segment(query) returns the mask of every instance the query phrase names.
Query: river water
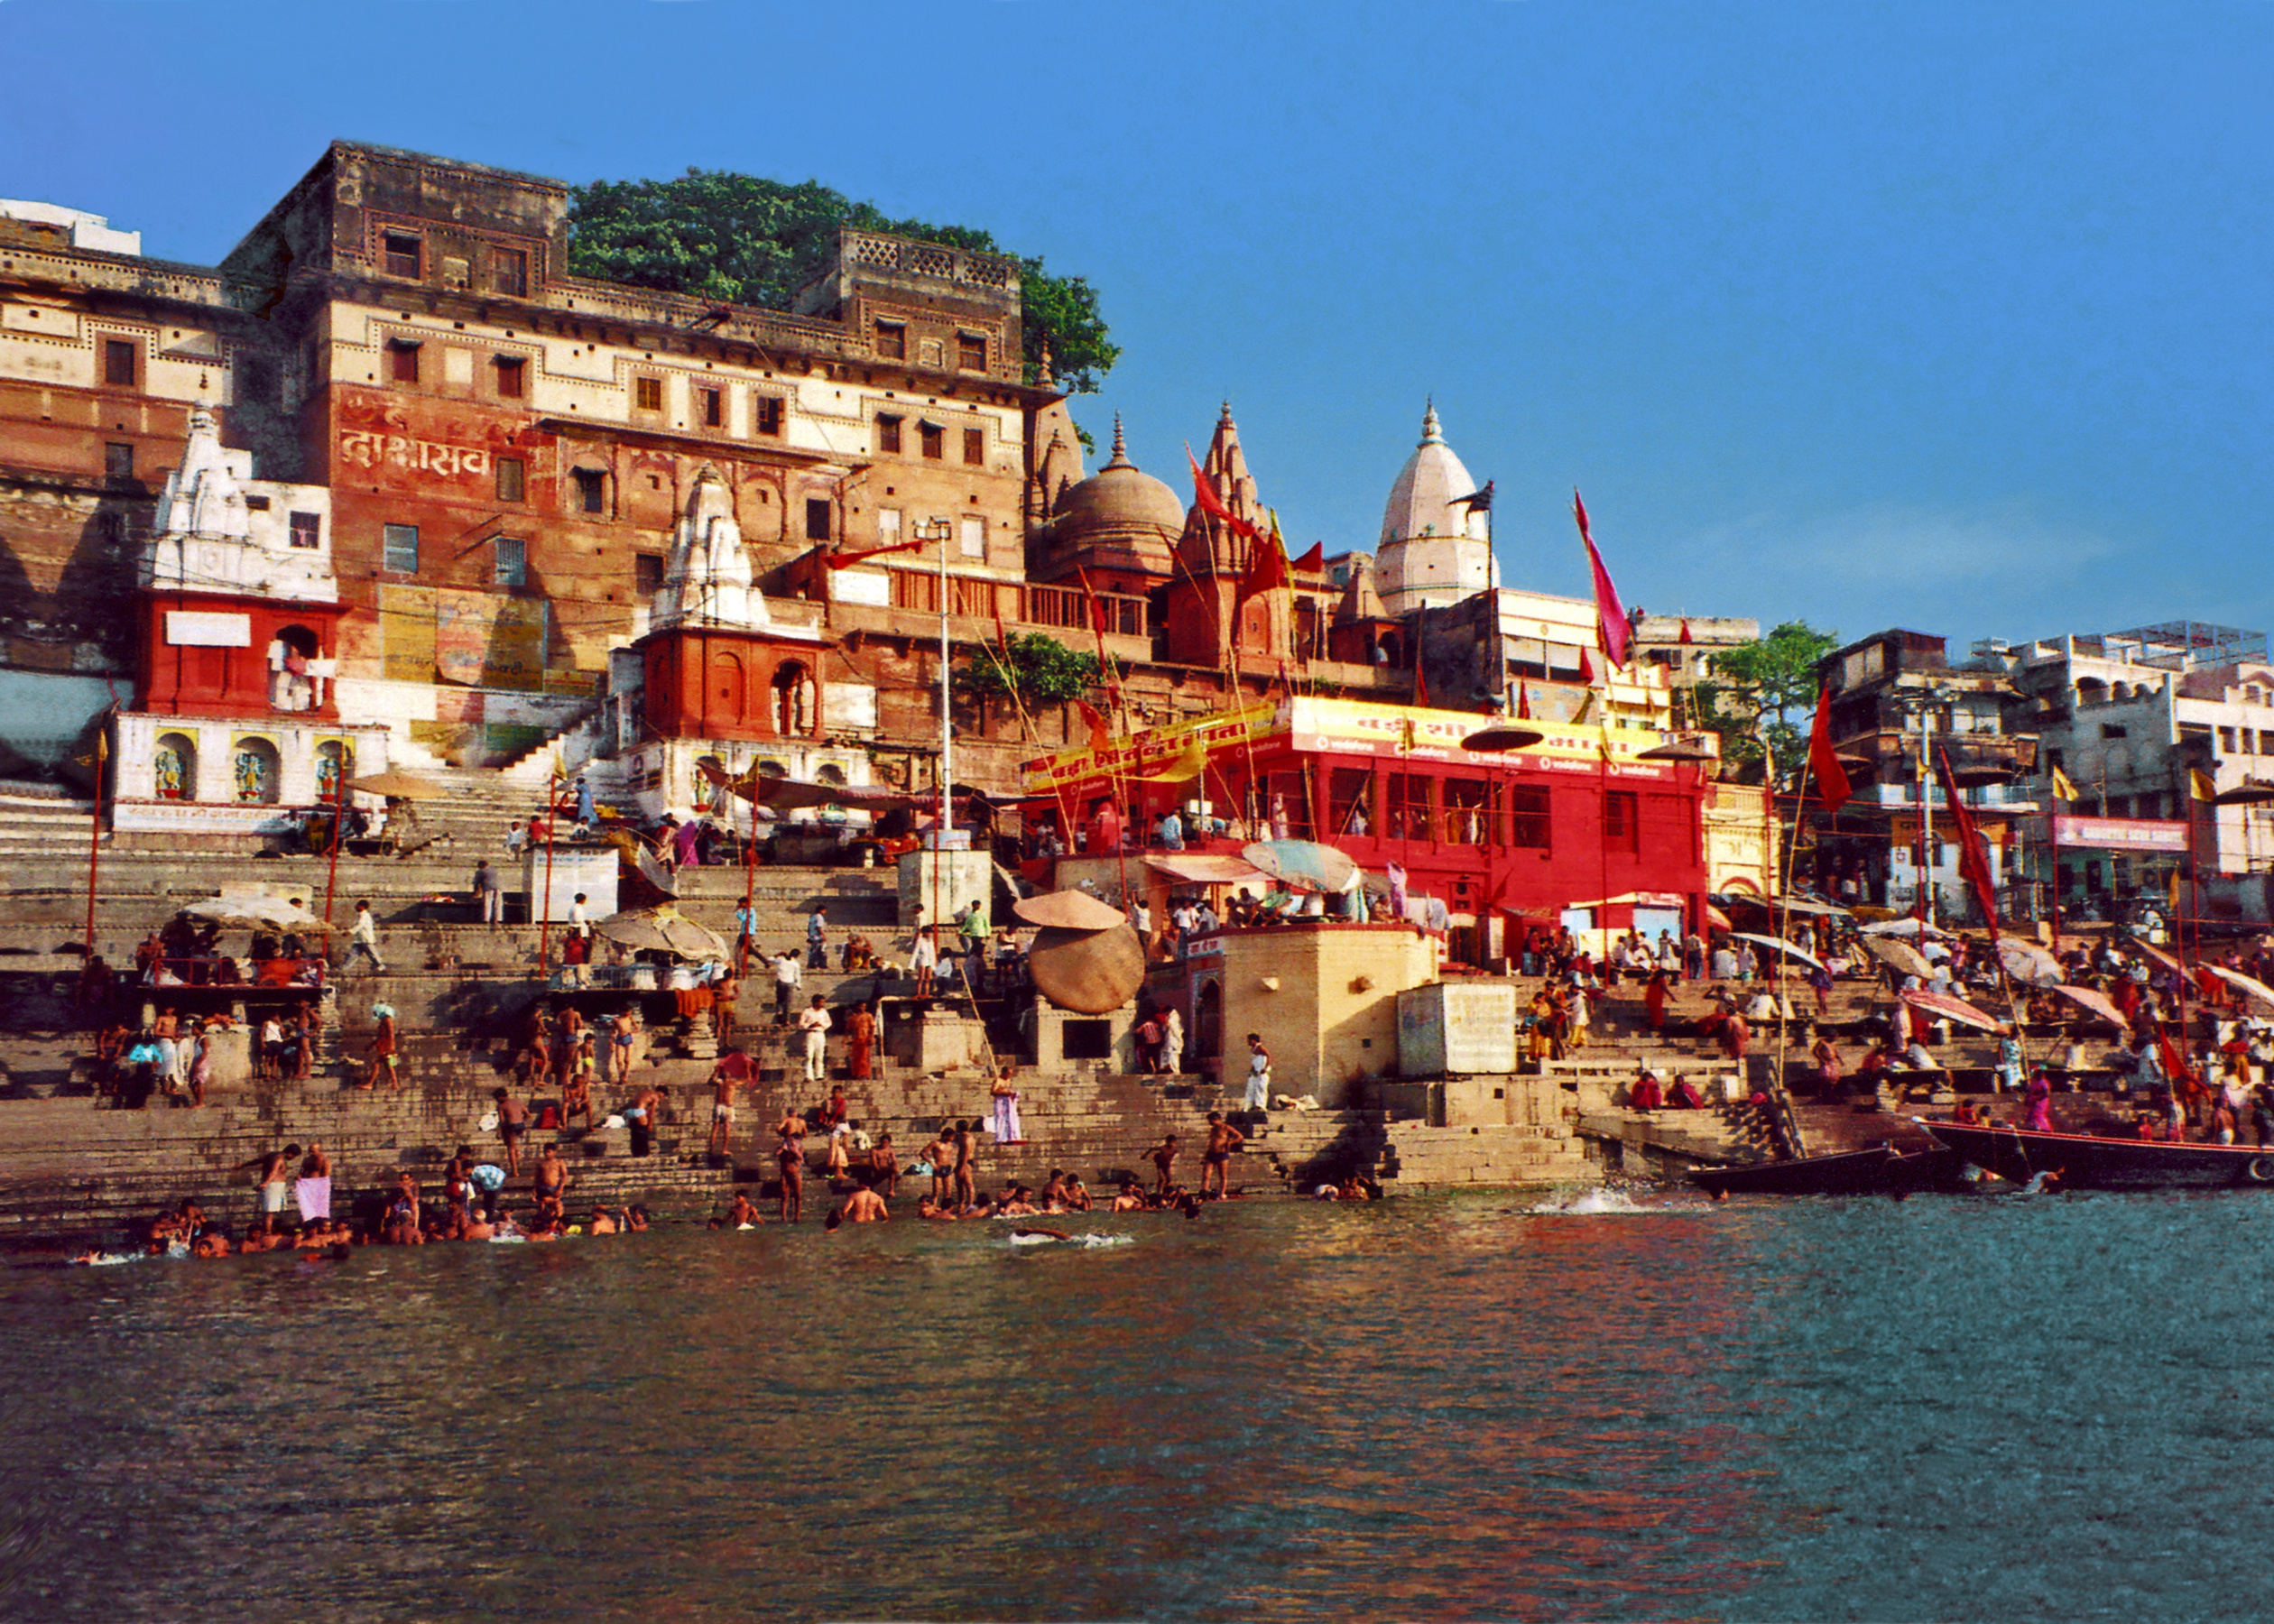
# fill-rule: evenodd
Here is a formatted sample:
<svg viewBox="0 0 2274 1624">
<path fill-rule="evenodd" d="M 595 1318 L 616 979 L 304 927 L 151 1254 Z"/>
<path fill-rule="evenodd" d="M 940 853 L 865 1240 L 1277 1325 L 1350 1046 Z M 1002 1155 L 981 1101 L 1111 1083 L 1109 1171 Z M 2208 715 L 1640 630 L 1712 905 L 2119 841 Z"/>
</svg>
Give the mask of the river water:
<svg viewBox="0 0 2274 1624">
<path fill-rule="evenodd" d="M 522 1619 L 1584 1618 L 1860 1619 L 2254 1616 L 2274 1604 L 2264 1523 L 2274 1459 L 2268 1281 L 2274 1211 L 2267 1196 L 1949 1198 L 1725 1206 L 1592 1195 L 1567 1212 L 1475 1196 L 1372 1204 L 1235 1204 L 1202 1217 L 1075 1220 L 1113 1245 L 1013 1245 L 1003 1223 L 714 1233 L 691 1228 L 545 1245 L 367 1249 L 337 1264 L 281 1257 L 0 1274 L 0 1615 L 14 1619 Z"/>
</svg>

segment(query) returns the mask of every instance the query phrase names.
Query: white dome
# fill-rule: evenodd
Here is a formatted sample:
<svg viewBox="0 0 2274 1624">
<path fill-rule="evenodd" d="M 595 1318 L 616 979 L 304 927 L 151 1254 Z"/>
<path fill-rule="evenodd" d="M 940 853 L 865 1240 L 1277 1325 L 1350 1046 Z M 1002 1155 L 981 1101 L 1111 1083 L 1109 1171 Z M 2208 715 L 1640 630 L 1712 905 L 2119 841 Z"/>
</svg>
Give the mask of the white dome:
<svg viewBox="0 0 2274 1624">
<path fill-rule="evenodd" d="M 1444 439 L 1433 404 L 1425 411 L 1424 436 L 1398 476 L 1386 505 L 1379 541 L 1380 546 L 1423 535 L 1486 537 L 1484 514 L 1455 505 L 1456 499 L 1474 493 L 1479 487 L 1460 459 Z"/>
</svg>

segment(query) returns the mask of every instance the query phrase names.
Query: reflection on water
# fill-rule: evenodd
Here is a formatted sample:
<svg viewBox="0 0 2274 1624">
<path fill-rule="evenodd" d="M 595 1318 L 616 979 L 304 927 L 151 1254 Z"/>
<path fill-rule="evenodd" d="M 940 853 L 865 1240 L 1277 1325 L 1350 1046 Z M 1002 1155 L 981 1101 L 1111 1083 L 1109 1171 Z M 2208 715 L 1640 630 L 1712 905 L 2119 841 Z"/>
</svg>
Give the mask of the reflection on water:
<svg viewBox="0 0 2274 1624">
<path fill-rule="evenodd" d="M 1182 1219 L 1076 1221 L 1132 1244 L 1013 1246 L 1003 1226 L 652 1233 L 542 1246 L 366 1250 L 337 1265 L 273 1258 L 0 1276 L 4 1612 L 11 1618 L 738 1618 L 751 1616 L 1317 1618 L 1320 1616 L 1878 1618 L 2214 1613 L 2257 1594 L 2255 1525 L 2274 1432 L 2260 1379 L 2269 1351 L 2262 1268 L 2274 1208 L 2250 1198 L 1826 1203 L 1534 1213 L 1495 1200 L 1236 1206 Z"/>
</svg>

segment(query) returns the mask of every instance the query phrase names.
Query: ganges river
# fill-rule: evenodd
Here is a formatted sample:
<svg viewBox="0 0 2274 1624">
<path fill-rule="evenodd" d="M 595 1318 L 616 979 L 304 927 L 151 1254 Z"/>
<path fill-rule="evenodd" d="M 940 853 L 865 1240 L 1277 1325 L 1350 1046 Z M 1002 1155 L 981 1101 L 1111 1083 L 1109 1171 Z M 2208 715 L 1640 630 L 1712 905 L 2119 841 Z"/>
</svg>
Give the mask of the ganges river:
<svg viewBox="0 0 2274 1624">
<path fill-rule="evenodd" d="M 1112 1243 L 1014 1245 L 1005 1223 L 708 1232 L 696 1226 L 559 1243 L 364 1250 L 336 1264 L 280 1257 L 5 1272 L 0 1615 L 13 1620 L 689 1619 L 2175 1619 L 2262 1616 L 2274 1607 L 2267 1492 L 2274 1481 L 2274 1195 L 1963 1197 L 1724 1206 L 1595 1194 L 1563 1210 L 1511 1197 L 1413 1198 L 1370 1206 L 1253 1202 L 1180 1217 L 1058 1221 Z"/>
</svg>

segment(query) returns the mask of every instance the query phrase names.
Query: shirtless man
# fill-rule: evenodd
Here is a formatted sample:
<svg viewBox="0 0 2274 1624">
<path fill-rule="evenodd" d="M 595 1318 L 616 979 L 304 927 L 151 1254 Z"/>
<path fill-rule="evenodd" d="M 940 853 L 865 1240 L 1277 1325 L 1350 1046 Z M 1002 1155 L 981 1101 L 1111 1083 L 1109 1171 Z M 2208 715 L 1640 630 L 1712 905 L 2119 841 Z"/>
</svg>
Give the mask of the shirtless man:
<svg viewBox="0 0 2274 1624">
<path fill-rule="evenodd" d="M 1245 1134 L 1227 1122 L 1220 1112 L 1211 1112 L 1208 1116 L 1208 1140 L 1205 1153 L 1200 1195 L 1205 1198 L 1210 1191 L 1212 1176 L 1216 1191 L 1219 1197 L 1228 1195 L 1226 1181 L 1230 1156 L 1239 1150 L 1245 1140 Z"/>
<path fill-rule="evenodd" d="M 1115 1213 L 1144 1210 L 1146 1204 L 1145 1199 L 1135 1179 L 1124 1177 L 1119 1192 L 1111 1204 L 1109 1210 Z"/>
<path fill-rule="evenodd" d="M 633 1010 L 627 1009 L 615 1017 L 610 1025 L 611 1063 L 611 1079 L 620 1084 L 628 1078 L 633 1064 L 633 1047 L 638 1029 L 637 1019 Z"/>
<path fill-rule="evenodd" d="M 711 1153 L 724 1155 L 729 1148 L 735 1113 L 735 1098 L 737 1087 L 753 1079 L 754 1069 L 748 1057 L 737 1047 L 731 1047 L 716 1061 L 710 1079 L 715 1093 L 709 1146 Z"/>
<path fill-rule="evenodd" d="M 900 1173 L 891 1134 L 880 1135 L 869 1153 L 869 1187 L 874 1188 L 881 1185 L 886 1200 L 896 1196 Z"/>
<path fill-rule="evenodd" d="M 781 1181 L 780 1209 L 781 1221 L 794 1223 L 801 1220 L 804 1172 L 804 1138 L 808 1130 L 807 1123 L 791 1107 L 775 1126 L 779 1140 L 776 1152 Z"/>
<path fill-rule="evenodd" d="M 713 984 L 714 1032 L 716 1043 L 723 1047 L 733 1041 L 735 1029 L 735 1019 L 741 983 L 730 964 Z"/>
<path fill-rule="evenodd" d="M 1163 1195 L 1172 1187 L 1174 1164 L 1179 1150 L 1179 1140 L 1178 1136 L 1171 1134 L 1167 1136 L 1163 1143 L 1146 1157 L 1156 1167 L 1155 1194 Z"/>
<path fill-rule="evenodd" d="M 976 1142 L 975 1122 L 957 1121 L 954 1140 L 954 1181 L 957 1204 L 964 1209 L 970 1209 L 976 1202 L 975 1158 Z"/>
<path fill-rule="evenodd" d="M 841 1210 L 844 1223 L 855 1223 L 890 1221 L 891 1215 L 886 1202 L 871 1188 L 857 1188 L 847 1197 Z"/>
<path fill-rule="evenodd" d="M 933 1138 L 920 1152 L 920 1158 L 931 1167 L 933 1186 L 930 1199 L 945 1207 L 948 1203 L 952 1192 L 954 1148 L 953 1124 L 944 1122 Z"/>
<path fill-rule="evenodd" d="M 737 1228 L 754 1226 L 763 1222 L 760 1210 L 743 1191 L 736 1190 L 727 1214 L 727 1226 Z"/>
<path fill-rule="evenodd" d="M 660 1119 L 659 1112 L 664 1097 L 661 1090 L 651 1083 L 641 1091 L 624 1112 L 630 1130 L 632 1155 L 644 1158 L 652 1153 L 654 1133 Z"/>
<path fill-rule="evenodd" d="M 538 1213 L 541 1218 L 557 1221 L 562 1219 L 567 1182 L 567 1170 L 556 1144 L 548 1144 L 540 1159 L 533 1175 L 533 1193 Z"/>
<path fill-rule="evenodd" d="M 500 1133 L 504 1143 L 509 1176 L 517 1176 L 520 1169 L 520 1144 L 529 1129 L 529 1112 L 525 1103 L 511 1096 L 504 1087 L 493 1090 Z"/>
</svg>

